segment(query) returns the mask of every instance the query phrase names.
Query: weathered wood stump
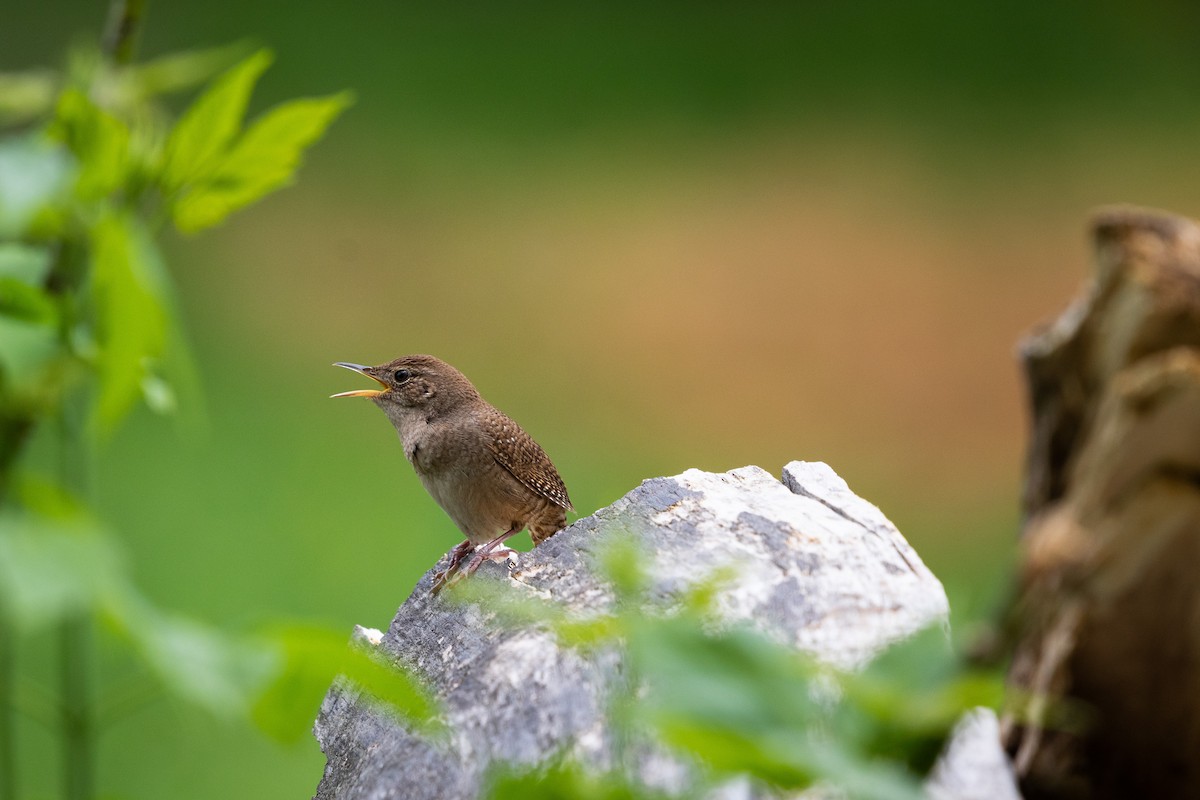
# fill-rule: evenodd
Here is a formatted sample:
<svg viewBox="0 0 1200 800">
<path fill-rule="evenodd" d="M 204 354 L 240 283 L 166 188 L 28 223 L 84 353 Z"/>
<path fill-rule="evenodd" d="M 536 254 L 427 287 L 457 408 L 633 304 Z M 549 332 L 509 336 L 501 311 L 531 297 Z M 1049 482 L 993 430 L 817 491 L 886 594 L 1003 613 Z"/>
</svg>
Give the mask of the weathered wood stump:
<svg viewBox="0 0 1200 800">
<path fill-rule="evenodd" d="M 1054 323 L 1028 337 L 1022 348 L 1033 413 L 1033 430 L 1024 495 L 1025 518 L 1019 597 L 1014 609 L 1017 642 L 1010 683 L 1028 696 L 1018 715 L 1006 721 L 1006 737 L 1026 798 L 1200 798 L 1200 494 L 1200 229 L 1189 220 L 1154 212 L 1114 208 L 1095 218 L 1096 273 L 1085 293 Z"/>
</svg>

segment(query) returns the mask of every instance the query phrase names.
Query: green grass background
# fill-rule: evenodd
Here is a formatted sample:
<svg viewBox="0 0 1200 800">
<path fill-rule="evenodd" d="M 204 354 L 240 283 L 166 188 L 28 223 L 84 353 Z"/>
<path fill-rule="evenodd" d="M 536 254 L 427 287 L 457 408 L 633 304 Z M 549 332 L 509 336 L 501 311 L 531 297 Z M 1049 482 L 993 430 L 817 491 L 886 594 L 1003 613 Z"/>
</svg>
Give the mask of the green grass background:
<svg viewBox="0 0 1200 800">
<path fill-rule="evenodd" d="M 936 2 L 776 3 L 324 3 L 257 0 L 234 4 L 152 1 L 140 51 L 146 56 L 247 38 L 274 46 L 279 56 L 256 95 L 256 110 L 290 96 L 354 89 L 358 102 L 314 151 L 296 186 L 213 232 L 167 245 L 205 388 L 205 411 L 175 422 L 139 413 L 96 464 L 96 503 L 125 543 L 137 582 L 159 603 L 238 631 L 297 617 L 384 628 L 419 576 L 458 539 L 452 525 L 419 488 L 384 417 L 366 403 L 326 397 L 362 383 L 330 361 L 380 362 L 407 352 L 435 352 L 461 367 L 491 400 L 522 422 L 555 458 L 581 514 L 610 503 L 648 476 L 758 464 L 776 473 L 788 459 L 825 460 L 894 520 L 947 585 L 959 616 L 984 614 L 1011 559 L 1025 421 L 1014 346 L 1022 332 L 1059 310 L 1087 275 L 1086 214 L 1100 203 L 1131 202 L 1199 213 L 1200 11 L 1186 2 L 965 4 Z M 102 735 L 100 784 L 107 797 L 305 797 L 314 790 L 324 762 L 312 740 L 289 748 L 167 700 L 115 722 Z M 94 38 L 104 19 L 102 2 L 9 3 L 0 22 L 0 70 L 57 62 L 71 42 Z M 33 721 L 21 728 L 29 797 L 55 797 L 58 781 L 52 735 Z M 102 633 L 97 636 L 105 695 L 117 694 L 133 668 Z M 20 653 L 26 673 L 50 680 L 54 641 L 36 639 Z"/>
</svg>

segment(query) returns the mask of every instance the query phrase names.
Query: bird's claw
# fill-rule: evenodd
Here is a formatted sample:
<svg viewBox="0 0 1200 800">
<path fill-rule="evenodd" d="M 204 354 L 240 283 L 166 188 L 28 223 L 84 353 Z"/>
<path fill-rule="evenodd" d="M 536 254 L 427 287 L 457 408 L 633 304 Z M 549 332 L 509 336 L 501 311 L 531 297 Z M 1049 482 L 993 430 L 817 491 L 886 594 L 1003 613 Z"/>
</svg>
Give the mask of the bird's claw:
<svg viewBox="0 0 1200 800">
<path fill-rule="evenodd" d="M 445 587 L 473 574 L 486 561 L 507 561 L 510 572 L 520 567 L 519 552 L 511 548 L 502 546 L 489 548 L 485 545 L 475 549 L 467 540 L 456 547 L 449 553 L 449 563 L 446 568 L 435 573 L 432 582 L 431 593 L 437 596 Z"/>
<path fill-rule="evenodd" d="M 446 586 L 452 584 L 459 576 L 459 569 L 462 563 L 476 547 L 467 539 L 451 550 L 449 554 L 449 562 L 445 569 L 439 571 L 434 574 L 431 593 L 437 595 Z"/>
<path fill-rule="evenodd" d="M 486 561 L 511 561 L 514 566 L 520 563 L 517 551 L 507 547 L 502 547 L 489 550 L 477 550 L 471 557 L 463 569 L 463 574 L 467 576 L 472 574 Z"/>
<path fill-rule="evenodd" d="M 451 584 L 461 577 L 456 569 L 447 569 L 439 571 L 434 575 L 431 592 L 434 596 L 438 595 L 442 589 Z"/>
</svg>

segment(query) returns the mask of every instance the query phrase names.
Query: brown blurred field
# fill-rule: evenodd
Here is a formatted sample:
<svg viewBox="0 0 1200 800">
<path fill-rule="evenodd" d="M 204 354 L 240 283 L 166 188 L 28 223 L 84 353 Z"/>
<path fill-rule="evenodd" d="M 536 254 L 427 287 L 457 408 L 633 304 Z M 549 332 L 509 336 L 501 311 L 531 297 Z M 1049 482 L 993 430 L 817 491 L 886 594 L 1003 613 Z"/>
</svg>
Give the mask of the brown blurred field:
<svg viewBox="0 0 1200 800">
<path fill-rule="evenodd" d="M 964 198 L 913 151 L 865 138 L 856 144 L 799 131 L 772 131 L 743 141 L 708 143 L 687 153 L 631 154 L 628 146 L 574 155 L 574 164 L 534 165 L 518 183 L 454 187 L 425 203 L 387 198 L 388 188 L 371 182 L 335 193 L 293 192 L 227 234 L 215 261 L 251 263 L 220 296 L 228 323 L 251 347 L 297 371 L 309 367 L 310 353 L 379 361 L 401 352 L 429 350 L 456 360 L 500 403 L 537 430 L 583 489 L 582 512 L 606 503 L 642 478 L 691 466 L 721 470 L 752 462 L 774 471 L 792 458 L 826 460 L 895 515 L 931 519 L 1013 512 L 1024 436 L 1024 405 L 1015 348 L 1023 331 L 1058 312 L 1086 280 L 1089 264 L 1086 228 L 1089 211 L 1110 190 L 1103 149 L 1090 155 L 1094 163 L 1023 165 L 1030 173 L 994 177 Z M 944 521 L 911 537 L 935 537 L 930 558 L 973 534 Z M 608 495 L 592 491 L 588 473 L 622 464 L 622 478 L 603 482 Z"/>
</svg>

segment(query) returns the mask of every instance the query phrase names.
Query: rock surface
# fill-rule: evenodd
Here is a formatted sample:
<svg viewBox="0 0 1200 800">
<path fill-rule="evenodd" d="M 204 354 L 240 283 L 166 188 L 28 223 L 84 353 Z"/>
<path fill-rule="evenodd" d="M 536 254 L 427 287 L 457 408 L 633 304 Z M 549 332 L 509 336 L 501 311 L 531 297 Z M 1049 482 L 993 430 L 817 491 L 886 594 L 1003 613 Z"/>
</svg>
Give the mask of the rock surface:
<svg viewBox="0 0 1200 800">
<path fill-rule="evenodd" d="M 860 498 L 825 464 L 794 462 L 786 466 L 782 483 L 757 466 L 719 474 L 690 470 L 676 477 L 649 480 L 612 505 L 572 525 L 521 558 L 520 567 L 510 572 L 498 564 L 485 564 L 472 580 L 506 581 L 518 591 L 554 602 L 572 613 L 587 615 L 607 609 L 613 601 L 612 589 L 596 574 L 592 556 L 612 535 L 631 534 L 647 558 L 652 598 L 667 609 L 686 589 L 721 566 L 734 574 L 718 598 L 718 613 L 730 621 L 749 622 L 771 636 L 843 668 L 859 665 L 885 646 L 947 616 L 947 602 L 942 586 L 878 508 Z M 353 691 L 335 685 L 324 702 L 314 730 L 328 761 L 316 795 L 319 800 L 452 799 L 475 797 L 490 764 L 533 765 L 564 749 L 584 762 L 603 767 L 612 761 L 605 717 L 606 699 L 620 655 L 583 656 L 560 646 L 546 630 L 501 625 L 487 609 L 471 604 L 454 604 L 430 593 L 432 572 L 420 581 L 377 646 L 389 657 L 418 670 L 429 682 L 445 709 L 450 734 L 444 742 L 428 741 L 360 702 Z M 647 757 L 641 776 L 648 784 L 672 789 L 683 778 L 670 759 Z"/>
</svg>

